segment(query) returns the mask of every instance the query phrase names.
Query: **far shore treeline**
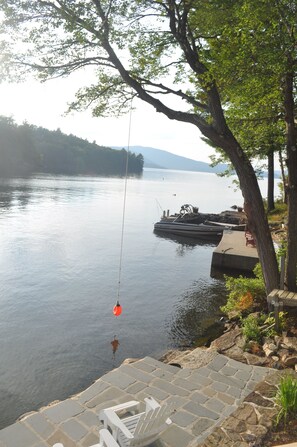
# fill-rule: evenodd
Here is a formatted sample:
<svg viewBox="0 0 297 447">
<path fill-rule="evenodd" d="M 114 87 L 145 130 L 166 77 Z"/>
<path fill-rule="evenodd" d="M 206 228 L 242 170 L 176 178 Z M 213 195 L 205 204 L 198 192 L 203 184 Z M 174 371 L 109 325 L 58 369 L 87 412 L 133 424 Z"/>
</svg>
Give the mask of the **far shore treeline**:
<svg viewBox="0 0 297 447">
<path fill-rule="evenodd" d="M 72 135 L 67 135 L 58 130 L 53 131 L 27 124 L 17 125 L 12 118 L 0 116 L 0 177 L 26 176 L 38 173 L 73 175 L 109 175 L 124 176 L 126 172 L 127 153 L 125 149 L 119 150 L 103 147 Z M 143 170 L 143 156 L 128 152 L 128 175 L 140 175 Z"/>
</svg>

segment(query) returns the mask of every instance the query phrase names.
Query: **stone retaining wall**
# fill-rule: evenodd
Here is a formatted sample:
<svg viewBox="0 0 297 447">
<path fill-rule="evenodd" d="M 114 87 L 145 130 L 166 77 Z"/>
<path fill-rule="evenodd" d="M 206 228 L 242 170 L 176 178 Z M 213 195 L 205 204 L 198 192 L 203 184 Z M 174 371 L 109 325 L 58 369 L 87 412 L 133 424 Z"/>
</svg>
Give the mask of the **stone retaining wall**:
<svg viewBox="0 0 297 447">
<path fill-rule="evenodd" d="M 220 427 L 216 427 L 212 433 L 203 442 L 199 444 L 199 447 L 265 447 L 262 443 L 263 439 L 274 423 L 278 410 L 273 399 L 276 393 L 281 377 L 288 373 L 288 371 L 273 371 L 263 382 L 257 385 L 254 391 L 247 396 L 239 407 L 222 423 Z M 295 377 L 297 377 L 296 373 L 292 371 Z"/>
</svg>

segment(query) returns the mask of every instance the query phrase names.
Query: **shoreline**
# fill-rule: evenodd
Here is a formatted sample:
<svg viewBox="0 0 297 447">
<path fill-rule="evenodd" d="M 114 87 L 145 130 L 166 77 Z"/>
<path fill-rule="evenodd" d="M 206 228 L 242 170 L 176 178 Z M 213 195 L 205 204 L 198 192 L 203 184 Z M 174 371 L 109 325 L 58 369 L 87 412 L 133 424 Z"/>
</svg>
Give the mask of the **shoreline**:
<svg viewBox="0 0 297 447">
<path fill-rule="evenodd" d="M 16 422 L 0 431 L 0 444 L 6 447 L 37 447 L 36 437 L 42 438 L 42 446 L 50 446 L 57 442 L 63 442 L 66 447 L 82 447 L 98 442 L 98 414 L 101 409 L 133 399 L 142 402 L 146 396 L 151 395 L 159 401 L 170 401 L 177 398 L 179 403 L 173 418 L 174 425 L 162 437 L 163 447 L 207 447 L 221 445 L 237 447 L 240 438 L 242 447 L 250 447 L 252 442 L 257 442 L 257 446 L 263 446 L 260 442 L 267 434 L 278 411 L 272 397 L 282 376 L 287 373 L 287 369 L 280 371 L 257 363 L 253 357 L 255 364 L 249 364 L 250 357 L 245 358 L 245 362 L 229 357 L 221 352 L 238 346 L 235 341 L 241 338 L 237 327 L 233 328 L 213 341 L 210 347 L 199 347 L 183 350 L 165 350 L 159 361 L 149 357 L 138 359 L 126 358 L 119 367 L 113 369 L 97 379 L 86 388 L 62 401 L 56 400 L 34 411 L 28 412 L 19 417 Z M 25 430 L 32 442 L 16 444 L 2 441 L 16 435 L 16 430 Z M 213 418 L 213 411 L 218 411 L 223 404 L 221 414 Z M 193 384 L 189 379 L 197 377 Z M 74 436 L 83 436 L 77 440 Z"/>
<path fill-rule="evenodd" d="M 202 345 L 198 344 L 194 347 L 189 346 L 164 350 L 157 355 L 152 357 L 159 361 L 170 366 L 176 366 L 182 368 L 198 368 L 205 365 L 212 357 L 214 352 L 225 355 L 231 359 L 255 366 L 267 366 L 273 370 L 278 369 L 271 366 L 271 355 L 267 358 L 255 355 L 244 354 L 243 343 L 241 335 L 241 330 L 235 325 L 229 329 L 226 323 L 222 323 L 222 329 L 220 335 L 207 338 L 207 344 Z M 85 388 L 79 391 L 69 395 L 66 399 L 75 398 L 89 388 L 106 374 L 118 369 L 123 365 L 128 365 L 141 360 L 143 358 L 131 358 L 127 357 L 120 365 L 109 370 L 94 380 Z M 28 411 L 17 417 L 14 423 L 21 420 L 31 414 L 50 407 L 60 402 L 60 398 L 43 405 L 36 410 Z M 297 352 L 297 338 L 292 337 L 295 343 L 296 354 Z M 198 341 L 204 341 L 207 337 L 199 337 Z M 195 355 L 195 352 L 199 352 L 199 356 Z M 0 431 L 7 427 L 5 425 Z M 292 349 L 292 343 L 289 348 Z M 296 363 L 297 361 L 297 353 L 296 355 Z M 297 372 L 297 363 L 296 370 Z"/>
<path fill-rule="evenodd" d="M 42 445 L 48 446 L 56 442 L 63 442 L 65 446 L 82 447 L 98 441 L 98 416 L 99 410 L 134 398 L 142 403 L 144 396 L 151 395 L 159 401 L 169 401 L 177 399 L 178 403 L 173 417 L 173 423 L 160 439 L 165 447 L 205 447 L 221 445 L 238 446 L 239 436 L 242 440 L 241 447 L 249 447 L 251 441 L 257 441 L 267 433 L 271 427 L 273 418 L 278 413 L 271 397 L 271 389 L 276 389 L 276 385 L 283 373 L 269 368 L 247 365 L 220 354 L 212 347 L 180 351 L 168 351 L 166 355 L 168 361 L 176 360 L 182 368 L 147 357 L 140 359 L 127 359 L 118 367 L 98 379 L 87 388 L 63 401 L 55 401 L 37 411 L 30 412 L 23 415 L 16 424 L 0 431 L 0 443 L 2 434 L 11 433 L 21 426 L 33 431 L 34 436 L 39 433 L 35 422 L 42 419 L 42 431 L 45 423 L 51 426 L 52 432 Z M 83 434 L 82 439 L 74 439 L 78 432 L 73 423 L 79 424 Z M 213 411 L 217 411 L 221 408 L 220 415 L 214 417 Z M 27 447 L 34 447 L 36 443 L 23 444 Z M 205 396 L 203 400 L 195 400 L 198 395 Z M 194 383 L 187 381 L 197 376 Z M 10 444 L 4 444 L 5 447 L 10 447 Z"/>
<path fill-rule="evenodd" d="M 27 413 L 16 423 L 0 432 L 0 441 L 6 447 L 19 447 L 19 444 L 7 444 L 2 441 L 15 434 L 17 430 L 25 430 L 31 441 L 20 446 L 25 447 L 35 447 L 37 437 L 42 435 L 42 445 L 49 446 L 56 442 L 61 442 L 68 447 L 82 447 L 98 441 L 98 415 L 101 409 L 131 400 L 143 402 L 145 397 L 153 396 L 158 402 L 174 403 L 175 413 L 171 416 L 173 424 L 160 436 L 164 447 L 193 447 L 205 441 L 217 427 L 229 420 L 233 413 L 240 410 L 243 401 L 260 382 L 270 373 L 269 369 L 245 365 L 220 354 L 212 348 L 196 348 L 190 351 L 178 352 L 183 358 L 182 369 L 148 357 L 138 360 L 128 359 L 119 367 L 101 377 L 86 389 L 64 401 L 56 401 L 36 412 Z"/>
</svg>

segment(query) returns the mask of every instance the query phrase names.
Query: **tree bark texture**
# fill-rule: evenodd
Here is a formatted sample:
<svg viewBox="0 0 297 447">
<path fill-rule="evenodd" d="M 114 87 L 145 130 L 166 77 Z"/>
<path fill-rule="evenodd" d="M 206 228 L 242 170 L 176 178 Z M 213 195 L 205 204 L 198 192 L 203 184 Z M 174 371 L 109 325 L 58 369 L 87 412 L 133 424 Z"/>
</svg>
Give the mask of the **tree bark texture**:
<svg viewBox="0 0 297 447">
<path fill-rule="evenodd" d="M 282 182 L 283 188 L 283 195 L 282 197 L 283 203 L 287 204 L 287 179 L 285 171 L 284 162 L 282 152 L 283 151 L 279 150 L 279 160 L 281 171 Z"/>
<path fill-rule="evenodd" d="M 297 161 L 296 130 L 294 120 L 294 108 L 293 85 L 294 79 L 293 72 L 288 72 L 285 78 L 284 87 L 285 104 L 284 102 L 286 126 L 287 148 L 287 160 L 286 160 L 288 172 L 288 185 L 287 189 L 288 207 L 287 247 L 285 285 L 289 291 L 296 291 L 296 277 L 297 255 L 297 169 L 296 171 Z"/>
<path fill-rule="evenodd" d="M 260 190 L 256 176 L 252 166 L 248 159 L 233 136 L 230 135 L 226 143 L 225 151 L 229 157 L 236 171 L 240 183 L 240 187 L 244 198 L 244 209 L 247 215 L 249 227 L 256 241 L 256 246 L 258 251 L 259 259 L 261 264 L 267 293 L 274 289 L 279 287 L 279 271 L 273 243 L 270 230 L 268 223 Z"/>
<path fill-rule="evenodd" d="M 267 200 L 267 212 L 271 211 L 275 209 L 274 196 L 274 154 L 273 147 L 268 153 L 268 179 Z"/>
</svg>

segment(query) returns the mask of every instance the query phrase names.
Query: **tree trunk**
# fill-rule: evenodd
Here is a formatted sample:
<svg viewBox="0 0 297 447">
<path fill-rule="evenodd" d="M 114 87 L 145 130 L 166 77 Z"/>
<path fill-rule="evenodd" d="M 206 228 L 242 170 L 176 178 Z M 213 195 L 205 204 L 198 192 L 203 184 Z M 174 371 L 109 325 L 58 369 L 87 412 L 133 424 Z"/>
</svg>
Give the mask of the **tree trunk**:
<svg viewBox="0 0 297 447">
<path fill-rule="evenodd" d="M 296 132 L 294 120 L 294 107 L 293 84 L 293 71 L 288 73 L 285 78 L 284 90 L 285 101 L 284 105 L 285 109 L 286 131 L 287 143 L 287 156 L 288 180 L 288 186 L 287 190 L 288 198 L 288 211 L 287 246 L 285 285 L 289 291 L 296 291 L 296 277 L 297 255 L 297 169 L 296 171 L 297 161 Z"/>
<path fill-rule="evenodd" d="M 281 150 L 279 150 L 279 161 L 281 170 L 281 174 L 283 187 L 283 195 L 282 200 L 283 198 L 283 203 L 286 203 L 287 205 L 287 180 L 285 172 L 284 163 L 284 162 Z"/>
<path fill-rule="evenodd" d="M 233 157 L 232 162 L 236 169 L 244 199 L 244 208 L 247 215 L 249 227 L 256 241 L 256 246 L 258 251 L 259 259 L 262 268 L 267 295 L 272 290 L 279 287 L 279 271 L 275 252 L 270 230 L 265 212 L 263 201 L 256 176 L 248 159 L 242 163 L 242 159 L 236 162 Z"/>
<path fill-rule="evenodd" d="M 267 212 L 271 211 L 275 209 L 274 198 L 274 152 L 273 147 L 268 153 L 268 179 L 267 200 Z"/>
<path fill-rule="evenodd" d="M 252 166 L 249 160 L 230 131 L 229 131 L 221 143 L 221 147 L 229 157 L 236 171 L 240 183 L 240 187 L 244 198 L 244 208 L 247 215 L 249 227 L 256 241 L 256 246 L 258 251 L 259 259 L 262 268 L 267 295 L 272 290 L 279 287 L 279 271 L 275 251 L 267 218 L 260 190 L 256 176 Z"/>
<path fill-rule="evenodd" d="M 228 126 L 226 122 L 219 94 L 214 80 L 210 80 L 207 84 L 204 79 L 202 83 L 206 95 L 208 108 L 212 118 L 211 124 L 198 114 L 178 111 L 170 108 L 143 88 L 142 84 L 126 70 L 108 41 L 108 27 L 104 11 L 100 9 L 100 15 L 105 24 L 106 39 L 101 43 L 108 54 L 110 62 L 116 67 L 125 83 L 135 90 L 139 98 L 153 106 L 159 112 L 174 120 L 191 123 L 197 127 L 205 137 L 211 140 L 213 144 L 223 149 L 226 154 L 230 159 L 236 171 L 245 202 L 245 206 L 251 231 L 256 240 L 259 258 L 261 264 L 267 293 L 279 286 L 279 272 L 273 244 L 256 175 L 250 162 Z M 189 65 L 196 74 L 198 78 L 205 75 L 207 69 L 201 62 L 198 54 L 192 49 L 191 44 L 183 32 L 185 24 L 176 27 L 176 18 L 174 14 L 174 10 L 168 9 L 170 15 L 171 31 L 179 44 Z M 177 18 L 182 21 L 188 17 L 183 15 Z"/>
</svg>

